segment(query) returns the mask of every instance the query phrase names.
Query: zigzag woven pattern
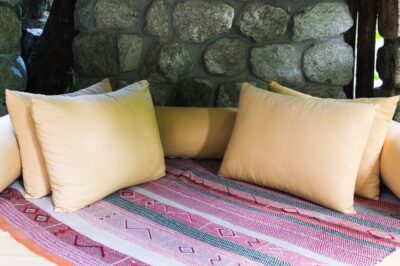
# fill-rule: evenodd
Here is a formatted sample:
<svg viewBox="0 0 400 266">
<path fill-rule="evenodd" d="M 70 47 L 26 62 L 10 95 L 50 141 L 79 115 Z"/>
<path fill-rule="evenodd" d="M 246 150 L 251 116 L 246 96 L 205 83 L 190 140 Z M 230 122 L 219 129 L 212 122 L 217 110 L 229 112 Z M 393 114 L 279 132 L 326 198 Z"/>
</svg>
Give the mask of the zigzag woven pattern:
<svg viewBox="0 0 400 266">
<path fill-rule="evenodd" d="M 121 190 L 100 201 L 72 214 L 59 214 L 54 212 L 50 197 L 38 200 L 24 199 L 21 185 L 17 182 L 0 195 L 0 226 L 9 231 L 25 244 L 41 255 L 60 264 L 85 265 L 272 265 L 374 265 L 400 248 L 400 203 L 367 200 L 356 198 L 357 215 L 344 215 L 287 194 L 245 183 L 219 177 L 215 174 L 221 162 L 211 161 L 167 160 L 167 176 L 159 180 L 138 186 Z"/>
</svg>

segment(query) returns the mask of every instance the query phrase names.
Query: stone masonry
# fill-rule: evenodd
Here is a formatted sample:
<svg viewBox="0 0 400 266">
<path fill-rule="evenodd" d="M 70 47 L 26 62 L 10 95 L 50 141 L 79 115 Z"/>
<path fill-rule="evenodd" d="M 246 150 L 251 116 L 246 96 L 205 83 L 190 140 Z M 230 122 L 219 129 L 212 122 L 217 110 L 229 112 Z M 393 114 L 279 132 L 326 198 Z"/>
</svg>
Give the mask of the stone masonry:
<svg viewBox="0 0 400 266">
<path fill-rule="evenodd" d="M 79 33 L 73 44 L 75 68 L 80 78 L 80 86 L 84 87 L 108 76 L 116 89 L 141 79 L 149 79 L 154 102 L 159 105 L 196 106 L 237 106 L 241 82 L 247 81 L 264 87 L 269 80 L 275 80 L 306 93 L 321 97 L 344 98 L 343 87 L 352 80 L 354 59 L 352 48 L 343 41 L 343 34 L 354 25 L 345 0 L 298 0 L 294 1 L 268 0 L 247 1 L 237 0 L 78 0 L 75 13 L 75 25 Z"/>
<path fill-rule="evenodd" d="M 26 70 L 25 65 L 20 55 L 21 53 L 21 37 L 22 33 L 20 15 L 20 0 L 0 0 L 0 117 L 7 113 L 5 105 L 5 89 L 20 90 L 24 90 L 26 85 Z"/>
</svg>

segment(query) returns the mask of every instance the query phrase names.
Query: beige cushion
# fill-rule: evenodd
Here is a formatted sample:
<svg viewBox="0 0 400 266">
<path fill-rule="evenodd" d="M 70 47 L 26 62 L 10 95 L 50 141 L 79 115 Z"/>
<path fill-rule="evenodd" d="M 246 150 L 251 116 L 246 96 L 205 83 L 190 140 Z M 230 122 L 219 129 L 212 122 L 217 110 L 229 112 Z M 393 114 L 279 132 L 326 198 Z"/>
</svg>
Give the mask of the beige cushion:
<svg viewBox="0 0 400 266">
<path fill-rule="evenodd" d="M 32 112 L 38 138 L 42 148 L 50 178 L 51 189 L 56 211 L 63 212 L 75 211 L 102 198 L 115 191 L 120 189 L 160 178 L 165 174 L 164 156 L 158 130 L 153 106 L 147 82 L 143 81 L 131 85 L 118 91 L 106 94 L 75 97 L 37 97 L 32 100 Z"/>
<path fill-rule="evenodd" d="M 384 183 L 396 196 L 400 198 L 400 123 L 393 121 L 390 126 L 387 135 L 384 145 L 381 157 L 381 167 L 382 179 Z"/>
<path fill-rule="evenodd" d="M 272 81 L 268 83 L 268 85 L 267 90 L 277 93 L 290 96 L 294 96 L 304 98 L 312 98 L 313 96 L 305 94 L 289 88 L 281 85 L 278 83 L 274 81 Z"/>
<path fill-rule="evenodd" d="M 245 83 L 242 89 L 236 123 L 220 169 L 220 175 L 258 184 L 290 193 L 343 213 L 353 213 L 353 200 L 356 178 L 361 159 L 374 118 L 376 114 L 375 105 L 369 104 L 353 104 L 331 100 L 322 101 L 317 99 L 302 99 L 298 97 L 282 95 L 262 90 Z"/>
<path fill-rule="evenodd" d="M 21 153 L 23 172 L 23 180 L 27 198 L 28 197 L 37 198 L 43 197 L 51 193 L 48 175 L 35 130 L 31 114 L 31 99 L 40 96 L 32 94 L 14 91 L 6 90 L 6 101 L 12 123 L 16 132 Z M 89 94 L 98 94 L 112 91 L 109 80 L 105 80 L 90 87 L 68 95 L 72 97 Z"/>
<path fill-rule="evenodd" d="M 192 158 L 201 159 L 222 159 L 231 135 L 235 121 L 237 110 L 232 108 L 199 108 L 177 107 L 155 107 L 155 111 L 156 115 L 162 143 L 166 157 Z"/>
<path fill-rule="evenodd" d="M 386 98 L 363 98 L 351 100 L 338 100 L 341 101 L 348 101 L 358 103 L 364 103 L 379 104 L 377 111 L 377 115 L 374 121 L 373 125 L 363 157 L 360 167 L 356 183 L 356 188 L 355 193 L 356 195 L 375 200 L 379 199 L 380 191 L 380 167 L 379 162 L 382 149 L 385 138 L 390 122 L 391 122 L 399 100 L 399 96 Z M 268 90 L 282 94 L 296 96 L 304 98 L 309 98 L 312 96 L 301 93 L 280 85 L 275 82 L 271 82 L 268 87 Z"/>
<path fill-rule="evenodd" d="M 14 131 L 8 115 L 0 118 L 0 193 L 5 189 L 21 175 L 21 160 L 20 156 L 19 149 Z"/>
</svg>

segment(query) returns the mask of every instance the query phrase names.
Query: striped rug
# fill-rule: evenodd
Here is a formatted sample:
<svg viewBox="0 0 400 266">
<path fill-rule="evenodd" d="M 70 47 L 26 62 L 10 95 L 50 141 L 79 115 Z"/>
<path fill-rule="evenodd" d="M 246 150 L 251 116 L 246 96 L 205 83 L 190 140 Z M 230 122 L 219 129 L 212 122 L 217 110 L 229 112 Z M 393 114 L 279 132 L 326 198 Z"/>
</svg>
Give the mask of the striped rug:
<svg viewBox="0 0 400 266">
<path fill-rule="evenodd" d="M 167 160 L 167 176 L 159 180 L 119 191 L 98 202 L 72 214 L 61 214 L 53 212 L 51 197 L 36 200 L 24 199 L 22 186 L 17 182 L 0 195 L 0 227 L 8 231 L 19 241 L 40 255 L 60 265 L 258 265 L 375 265 L 400 248 L 400 204 L 387 201 L 373 201 L 357 198 L 355 206 L 358 214 L 350 216 L 338 213 L 287 194 L 245 183 L 222 178 L 216 175 L 220 162 L 215 161 Z"/>
</svg>

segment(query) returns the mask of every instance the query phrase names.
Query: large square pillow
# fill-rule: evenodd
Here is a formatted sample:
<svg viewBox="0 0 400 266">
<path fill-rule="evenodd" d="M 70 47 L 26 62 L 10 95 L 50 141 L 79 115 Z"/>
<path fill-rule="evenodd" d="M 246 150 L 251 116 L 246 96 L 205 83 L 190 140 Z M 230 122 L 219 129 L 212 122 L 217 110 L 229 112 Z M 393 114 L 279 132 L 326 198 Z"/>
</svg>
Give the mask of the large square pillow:
<svg viewBox="0 0 400 266">
<path fill-rule="evenodd" d="M 376 112 L 376 106 L 371 104 L 353 104 L 331 100 L 322 101 L 317 99 L 302 99 L 298 97 L 282 95 L 262 90 L 245 83 L 242 89 L 236 123 L 221 166 L 219 174 L 225 177 L 237 179 L 284 191 L 306 199 L 343 213 L 354 213 L 353 206 L 355 183 L 361 159 Z"/>
<path fill-rule="evenodd" d="M 340 101 L 345 101 L 357 103 L 365 103 L 378 104 L 377 112 L 362 159 L 356 182 L 356 187 L 355 194 L 359 196 L 371 199 L 378 200 L 380 193 L 380 157 L 387 131 L 395 112 L 399 100 L 399 96 L 384 98 L 362 98 L 351 100 L 337 100 Z M 312 96 L 298 92 L 283 86 L 275 82 L 270 82 L 268 86 L 268 90 L 277 93 L 305 98 L 310 98 Z"/>
<path fill-rule="evenodd" d="M 7 115 L 0 118 L 0 193 L 5 189 L 21 175 L 21 159 L 16 137 L 11 123 L 8 115 Z"/>
<path fill-rule="evenodd" d="M 165 156 L 168 157 L 204 159 L 221 159 L 224 154 L 232 132 L 236 117 L 237 110 L 233 108 L 201 108 L 179 107 L 155 107 L 155 111 Z"/>
<path fill-rule="evenodd" d="M 383 148 L 381 158 L 381 167 L 382 179 L 385 185 L 400 199 L 400 123 L 393 121 L 390 126 L 387 135 Z"/>
<path fill-rule="evenodd" d="M 43 153 L 50 179 L 53 201 L 58 212 L 69 212 L 77 210 L 98 200 L 119 189 L 154 180 L 165 175 L 165 168 L 164 157 L 148 83 L 144 80 L 115 92 L 99 95 L 91 95 L 76 97 L 49 97 L 43 96 L 32 99 L 32 112 L 37 134 Z"/>
<path fill-rule="evenodd" d="M 41 96 L 33 94 L 21 92 L 6 90 L 6 101 L 11 120 L 15 130 L 20 148 L 23 172 L 23 181 L 27 198 L 38 198 L 43 197 L 51 193 L 48 175 L 35 130 L 31 114 L 31 99 Z M 90 87 L 71 94 L 66 94 L 67 96 L 72 97 L 90 94 L 99 94 L 112 91 L 112 90 L 109 80 L 106 79 L 101 82 Z"/>
</svg>

